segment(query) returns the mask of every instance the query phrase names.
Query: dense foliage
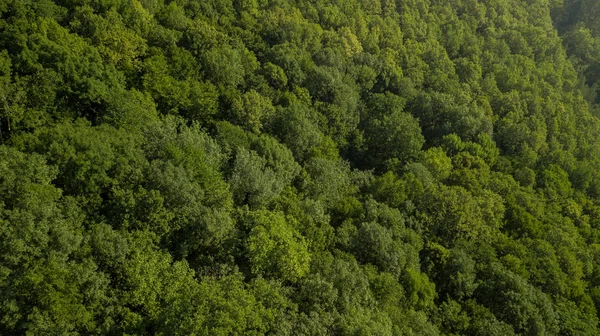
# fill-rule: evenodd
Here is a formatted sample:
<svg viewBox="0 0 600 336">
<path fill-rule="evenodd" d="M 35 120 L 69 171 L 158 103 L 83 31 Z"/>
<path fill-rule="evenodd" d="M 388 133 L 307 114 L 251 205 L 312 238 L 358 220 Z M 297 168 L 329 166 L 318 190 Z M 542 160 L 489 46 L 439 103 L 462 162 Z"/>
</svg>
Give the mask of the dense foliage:
<svg viewBox="0 0 600 336">
<path fill-rule="evenodd" d="M 0 0 L 0 335 L 134 335 L 599 335 L 600 303 L 600 20 L 600 3 L 596 0 L 454 0 Z"/>
</svg>

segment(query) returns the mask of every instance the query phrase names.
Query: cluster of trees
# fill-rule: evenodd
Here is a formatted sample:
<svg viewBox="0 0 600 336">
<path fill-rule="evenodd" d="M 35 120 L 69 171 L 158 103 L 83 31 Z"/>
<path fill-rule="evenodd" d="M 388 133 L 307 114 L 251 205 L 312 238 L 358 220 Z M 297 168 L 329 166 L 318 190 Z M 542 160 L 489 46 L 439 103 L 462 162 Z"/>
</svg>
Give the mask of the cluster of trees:
<svg viewBox="0 0 600 336">
<path fill-rule="evenodd" d="M 600 310 L 600 33 L 598 1 L 437 0 L 1 0 L 0 6 L 0 334 L 325 335 L 598 335 Z"/>
<path fill-rule="evenodd" d="M 556 26 L 563 40 L 563 46 L 568 55 L 571 62 L 578 73 L 580 89 L 585 99 L 589 102 L 591 112 L 596 116 L 600 116 L 600 25 L 596 19 L 600 11 L 600 3 L 587 0 L 571 0 L 566 2 L 561 6 L 554 6 L 551 13 Z"/>
</svg>

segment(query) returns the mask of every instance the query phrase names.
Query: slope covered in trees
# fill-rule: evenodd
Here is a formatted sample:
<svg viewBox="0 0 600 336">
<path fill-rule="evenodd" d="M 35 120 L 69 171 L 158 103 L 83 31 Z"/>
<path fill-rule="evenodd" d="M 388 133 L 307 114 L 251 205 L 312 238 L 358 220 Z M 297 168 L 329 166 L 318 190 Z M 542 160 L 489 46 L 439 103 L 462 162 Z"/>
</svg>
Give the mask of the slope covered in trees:
<svg viewBox="0 0 600 336">
<path fill-rule="evenodd" d="M 0 334 L 175 335 L 598 335 L 600 308 L 600 34 L 598 1 L 434 0 L 2 0 L 0 10 Z"/>
</svg>

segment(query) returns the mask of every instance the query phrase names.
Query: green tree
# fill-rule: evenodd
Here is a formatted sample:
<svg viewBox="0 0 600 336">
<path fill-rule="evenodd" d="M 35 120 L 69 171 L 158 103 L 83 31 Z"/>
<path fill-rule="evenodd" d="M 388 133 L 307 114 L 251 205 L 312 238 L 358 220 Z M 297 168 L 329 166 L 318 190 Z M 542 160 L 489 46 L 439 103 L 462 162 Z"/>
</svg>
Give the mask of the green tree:
<svg viewBox="0 0 600 336">
<path fill-rule="evenodd" d="M 304 239 L 287 221 L 283 214 L 279 213 L 274 213 L 264 210 L 248 213 L 243 220 L 243 225 L 250 230 L 247 242 L 247 251 L 251 270 L 254 275 L 261 275 L 278 278 L 288 281 L 296 281 L 305 275 L 309 270 L 311 256 L 308 251 L 308 247 Z"/>
</svg>

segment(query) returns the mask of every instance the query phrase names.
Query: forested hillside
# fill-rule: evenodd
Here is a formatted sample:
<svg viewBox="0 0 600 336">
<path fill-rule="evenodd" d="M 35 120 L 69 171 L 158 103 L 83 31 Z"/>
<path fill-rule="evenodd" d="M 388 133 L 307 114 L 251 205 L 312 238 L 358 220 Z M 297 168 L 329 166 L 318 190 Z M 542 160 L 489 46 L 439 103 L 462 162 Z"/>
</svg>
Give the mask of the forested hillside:
<svg viewBox="0 0 600 336">
<path fill-rule="evenodd" d="M 0 335 L 599 335 L 600 305 L 600 1 L 593 0 L 0 0 Z"/>
</svg>

